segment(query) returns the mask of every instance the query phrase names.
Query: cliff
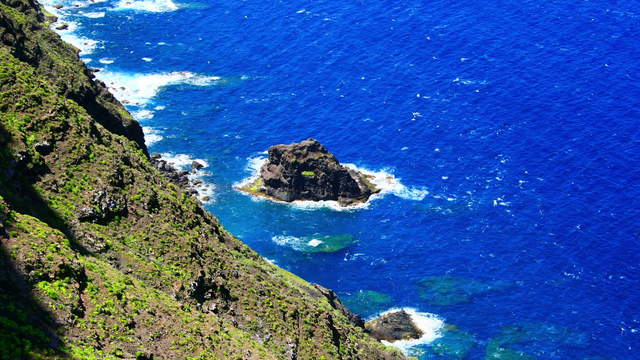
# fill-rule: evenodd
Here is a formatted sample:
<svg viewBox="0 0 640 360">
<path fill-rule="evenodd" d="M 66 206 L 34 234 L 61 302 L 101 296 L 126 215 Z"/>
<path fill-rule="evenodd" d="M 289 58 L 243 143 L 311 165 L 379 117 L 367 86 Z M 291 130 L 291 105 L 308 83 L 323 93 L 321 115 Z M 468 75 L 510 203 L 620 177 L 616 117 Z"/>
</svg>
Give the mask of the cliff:
<svg viewBox="0 0 640 360">
<path fill-rule="evenodd" d="M 267 262 L 224 229 L 188 192 L 167 180 L 149 161 L 139 125 L 79 60 L 76 50 L 48 29 L 46 20 L 36 3 L 29 0 L 0 0 L 0 359 L 56 358 L 109 359 L 399 359 L 403 356 L 372 339 L 362 328 L 362 322 L 345 308 L 331 291 L 315 286 Z"/>
</svg>

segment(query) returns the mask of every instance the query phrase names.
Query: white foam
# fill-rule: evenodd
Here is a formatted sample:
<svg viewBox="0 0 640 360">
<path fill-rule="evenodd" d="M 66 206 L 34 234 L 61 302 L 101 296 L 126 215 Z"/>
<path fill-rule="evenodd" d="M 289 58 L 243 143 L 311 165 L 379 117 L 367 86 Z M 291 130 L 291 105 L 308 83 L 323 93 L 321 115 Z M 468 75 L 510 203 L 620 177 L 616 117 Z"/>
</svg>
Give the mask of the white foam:
<svg viewBox="0 0 640 360">
<path fill-rule="evenodd" d="M 131 10 L 153 12 L 159 13 L 162 12 L 169 12 L 177 10 L 179 8 L 173 1 L 169 0 L 122 0 L 117 2 L 115 10 Z"/>
<path fill-rule="evenodd" d="M 321 240 L 316 239 L 312 239 L 306 244 L 313 247 L 317 247 L 319 245 L 323 243 Z"/>
<path fill-rule="evenodd" d="M 103 64 L 111 64 L 115 62 L 116 61 L 112 58 L 103 58 L 99 59 L 99 62 Z"/>
<path fill-rule="evenodd" d="M 131 114 L 137 121 L 141 121 L 150 119 L 154 117 L 154 113 L 151 111 L 143 109 L 143 110 L 136 111 L 131 113 Z"/>
<path fill-rule="evenodd" d="M 208 167 L 208 162 L 203 159 L 193 158 L 186 154 L 182 154 L 162 153 L 161 156 L 163 160 L 172 165 L 183 170 L 191 170 L 191 165 L 193 161 L 197 161 L 202 164 L 204 168 Z"/>
<path fill-rule="evenodd" d="M 410 355 L 410 349 L 415 346 L 428 344 L 443 336 L 442 333 L 445 323 L 443 319 L 434 314 L 430 313 L 419 312 L 413 308 L 392 308 L 378 315 L 379 316 L 398 311 L 403 310 L 410 315 L 411 319 L 416 326 L 421 330 L 423 334 L 419 339 L 399 340 L 391 342 L 383 340 L 382 341 L 385 345 L 394 347 L 399 349 L 406 355 Z"/>
<path fill-rule="evenodd" d="M 344 164 L 344 165 L 360 172 L 370 177 L 370 181 L 378 188 L 382 191 L 380 193 L 375 195 L 384 195 L 389 193 L 401 198 L 409 200 L 422 201 L 429 193 L 429 191 L 423 188 L 412 187 L 408 187 L 402 184 L 399 178 L 397 178 L 387 169 L 376 171 L 369 170 L 361 167 L 357 167 L 352 164 Z"/>
<path fill-rule="evenodd" d="M 140 59 L 146 62 L 150 62 L 154 59 L 153 58 L 147 57 L 143 57 Z"/>
<path fill-rule="evenodd" d="M 105 83 L 118 100 L 127 102 L 131 104 L 140 105 L 145 103 L 155 96 L 163 87 L 174 85 L 187 84 L 197 86 L 208 86 L 217 84 L 221 79 L 220 77 L 202 75 L 189 72 L 180 72 L 158 73 L 147 74 L 104 71 L 96 73 L 96 77 Z"/>
<path fill-rule="evenodd" d="M 91 54 L 98 46 L 99 42 L 85 37 L 78 36 L 74 34 L 69 32 L 60 33 L 61 38 L 65 41 L 71 44 L 75 47 L 80 50 L 80 56 Z"/>
<path fill-rule="evenodd" d="M 267 200 L 285 204 L 303 210 L 330 209 L 338 211 L 350 211 L 367 208 L 371 201 L 382 197 L 388 194 L 392 194 L 398 197 L 409 200 L 421 201 L 429 194 L 429 190 L 413 187 L 407 187 L 401 183 L 399 179 L 395 177 L 387 170 L 374 171 L 351 164 L 342 164 L 345 166 L 358 171 L 369 177 L 369 181 L 375 185 L 381 192 L 371 195 L 367 202 L 344 206 L 340 205 L 337 201 L 328 200 L 318 201 L 297 200 L 292 202 L 288 202 L 271 199 Z M 237 189 L 253 183 L 259 176 L 260 169 L 267 160 L 263 153 L 261 156 L 249 158 L 246 170 L 251 172 L 251 176 L 233 185 Z M 260 196 L 252 196 L 255 201 L 261 201 L 268 199 Z"/>
<path fill-rule="evenodd" d="M 87 13 L 81 12 L 82 16 L 89 18 L 102 18 L 105 16 L 105 12 L 85 12 Z"/>
<path fill-rule="evenodd" d="M 156 129 L 149 127 L 142 127 L 143 130 L 145 142 L 147 146 L 150 146 L 162 140 L 163 136 L 160 135 L 160 131 Z"/>
<path fill-rule="evenodd" d="M 283 246 L 287 245 L 298 244 L 299 242 L 299 237 L 281 235 L 277 235 L 272 237 L 273 242 L 274 242 L 279 245 Z"/>
<path fill-rule="evenodd" d="M 204 203 L 210 203 L 214 201 L 215 186 L 203 180 L 204 176 L 209 174 L 208 172 L 201 170 L 196 172 L 191 172 L 186 176 L 192 181 L 199 180 L 201 183 L 192 187 L 198 192 L 197 198 Z M 207 168 L 209 165 L 206 160 L 192 157 L 186 154 L 161 153 L 161 158 L 169 164 L 179 169 L 186 171 L 190 171 L 192 167 L 192 162 L 196 161 L 203 165 L 203 169 Z"/>
</svg>

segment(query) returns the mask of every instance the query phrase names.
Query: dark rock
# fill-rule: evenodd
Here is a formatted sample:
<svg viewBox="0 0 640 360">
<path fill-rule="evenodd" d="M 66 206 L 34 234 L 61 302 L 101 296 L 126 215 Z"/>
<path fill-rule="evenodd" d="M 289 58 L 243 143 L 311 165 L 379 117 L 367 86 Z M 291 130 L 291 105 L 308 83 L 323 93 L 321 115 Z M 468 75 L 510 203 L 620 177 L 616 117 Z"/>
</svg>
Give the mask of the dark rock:
<svg viewBox="0 0 640 360">
<path fill-rule="evenodd" d="M 105 224 L 111 221 L 117 216 L 125 216 L 127 213 L 127 202 L 124 197 L 116 192 L 112 192 L 105 190 L 100 190 L 96 191 L 93 191 L 93 199 L 91 204 L 80 208 L 78 216 L 79 220 L 85 222 L 92 222 L 100 224 Z"/>
<path fill-rule="evenodd" d="M 42 155 L 45 156 L 51 153 L 53 147 L 50 143 L 46 141 L 42 141 L 35 144 L 34 147 L 37 152 Z"/>
<path fill-rule="evenodd" d="M 412 320 L 410 315 L 403 310 L 388 313 L 366 323 L 365 327 L 372 337 L 378 340 L 394 341 L 398 340 L 417 339 L 421 337 L 423 333 Z"/>
<path fill-rule="evenodd" d="M 61 4 L 57 4 L 53 6 L 55 9 L 62 9 L 63 7 L 63 5 Z"/>
<path fill-rule="evenodd" d="M 159 160 L 161 158 L 161 154 L 157 153 L 151 153 L 150 156 L 151 159 L 154 160 Z"/>
<path fill-rule="evenodd" d="M 69 26 L 67 23 L 63 23 L 61 24 L 57 26 L 56 25 L 56 30 L 66 30 L 70 27 Z"/>
<path fill-rule="evenodd" d="M 192 169 L 197 171 L 198 170 L 202 170 L 200 169 L 204 168 L 204 164 L 203 164 L 198 161 L 194 160 L 191 164 Z"/>
<path fill-rule="evenodd" d="M 138 351 L 136 354 L 136 360 L 153 360 L 154 358 L 154 354 L 147 352 Z"/>
<path fill-rule="evenodd" d="M 267 162 L 261 167 L 258 181 L 243 190 L 284 201 L 305 200 L 319 201 L 324 200 L 336 200 L 343 206 L 368 200 L 371 195 L 380 191 L 372 185 L 364 174 L 339 164 L 338 159 L 316 140 L 309 139 L 298 143 L 271 146 L 268 151 L 269 157 Z"/>
<path fill-rule="evenodd" d="M 338 297 L 333 290 L 328 289 L 318 284 L 312 284 L 320 293 L 323 296 L 329 301 L 329 303 L 333 308 L 338 310 L 343 313 L 352 324 L 357 326 L 363 328 L 365 324 L 363 319 L 358 315 L 353 313 L 346 307 L 342 303 Z"/>
</svg>

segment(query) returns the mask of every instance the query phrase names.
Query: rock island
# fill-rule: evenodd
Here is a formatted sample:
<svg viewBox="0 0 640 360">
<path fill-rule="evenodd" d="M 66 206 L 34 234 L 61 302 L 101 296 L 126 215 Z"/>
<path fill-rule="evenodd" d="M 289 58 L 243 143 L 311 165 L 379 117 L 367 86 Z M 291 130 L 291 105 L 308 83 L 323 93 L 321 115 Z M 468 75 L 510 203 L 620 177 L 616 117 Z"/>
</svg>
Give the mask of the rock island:
<svg viewBox="0 0 640 360">
<path fill-rule="evenodd" d="M 347 206 L 365 202 L 374 194 L 381 191 L 370 181 L 372 177 L 359 171 L 340 164 L 335 156 L 316 140 L 310 138 L 301 142 L 288 145 L 275 145 L 269 148 L 267 160 L 260 169 L 257 177 L 245 185 L 240 187 L 241 191 L 275 200 L 290 202 L 298 200 L 323 201 L 335 201 L 342 206 Z"/>
</svg>

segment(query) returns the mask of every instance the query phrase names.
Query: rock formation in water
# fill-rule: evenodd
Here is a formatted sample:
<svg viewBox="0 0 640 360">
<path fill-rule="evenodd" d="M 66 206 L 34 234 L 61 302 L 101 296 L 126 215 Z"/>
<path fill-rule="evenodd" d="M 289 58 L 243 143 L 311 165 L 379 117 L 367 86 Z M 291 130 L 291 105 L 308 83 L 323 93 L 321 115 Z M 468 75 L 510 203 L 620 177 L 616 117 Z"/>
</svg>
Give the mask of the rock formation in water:
<svg viewBox="0 0 640 360">
<path fill-rule="evenodd" d="M 298 200 L 310 200 L 314 201 L 333 200 L 344 206 L 367 201 L 371 195 L 380 191 L 371 183 L 366 175 L 356 170 L 348 168 L 340 164 L 335 156 L 316 140 L 308 139 L 301 142 L 288 145 L 276 145 L 269 148 L 267 161 L 261 168 L 258 178 L 252 183 L 242 188 L 241 190 L 287 202 Z"/>
<path fill-rule="evenodd" d="M 403 359 L 403 355 L 382 345 L 366 334 L 359 321 L 343 307 L 332 292 L 319 288 L 269 263 L 223 228 L 184 187 L 186 175 L 148 157 L 139 125 L 79 60 L 76 49 L 65 43 L 51 31 L 39 5 L 33 0 L 0 0 L 0 359 L 120 359 Z M 194 170 L 204 165 L 193 164 Z"/>
<path fill-rule="evenodd" d="M 399 310 L 385 314 L 366 323 L 365 327 L 371 336 L 379 340 L 384 340 L 392 342 L 399 340 L 418 339 L 424 334 L 416 325 L 411 318 L 410 314 L 403 310 Z"/>
</svg>

